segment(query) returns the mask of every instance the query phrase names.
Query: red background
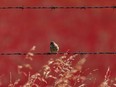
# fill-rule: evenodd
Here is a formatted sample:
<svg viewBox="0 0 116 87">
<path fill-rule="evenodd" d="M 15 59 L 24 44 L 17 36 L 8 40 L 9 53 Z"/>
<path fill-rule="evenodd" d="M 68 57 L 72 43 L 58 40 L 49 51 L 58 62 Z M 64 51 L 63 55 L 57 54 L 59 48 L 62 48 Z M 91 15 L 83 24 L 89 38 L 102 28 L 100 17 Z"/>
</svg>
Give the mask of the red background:
<svg viewBox="0 0 116 87">
<path fill-rule="evenodd" d="M 36 50 L 38 52 L 49 52 L 49 45 L 50 41 L 54 41 L 58 43 L 60 48 L 60 52 L 66 52 L 69 48 L 69 52 L 82 51 L 86 52 L 109 51 L 116 51 L 116 13 L 115 9 L 83 9 L 55 9 L 57 10 L 45 9 L 32 10 L 26 9 L 22 10 L 12 9 L 10 9 L 5 10 L 0 10 L 0 52 L 28 52 L 30 48 L 34 45 L 37 47 Z M 115 5 L 116 1 L 114 0 L 85 0 L 64 0 L 66 1 L 60 0 L 1 0 L 0 5 L 1 6 L 110 6 Z M 99 82 L 103 81 L 108 66 L 110 66 L 111 70 L 111 77 L 116 76 L 116 56 L 114 55 L 89 55 L 86 62 L 85 67 L 90 69 L 90 71 L 94 69 L 99 69 L 96 75 L 99 80 Z M 17 78 L 16 71 L 17 65 L 20 64 L 24 63 L 23 59 L 24 61 L 25 56 L 0 56 L 0 75 L 2 75 L 4 79 L 3 86 L 7 85 L 9 81 L 9 72 L 12 72 L 14 77 Z M 35 72 L 39 70 L 48 60 L 51 56 L 36 56 L 32 64 L 33 68 L 33 72 Z"/>
</svg>

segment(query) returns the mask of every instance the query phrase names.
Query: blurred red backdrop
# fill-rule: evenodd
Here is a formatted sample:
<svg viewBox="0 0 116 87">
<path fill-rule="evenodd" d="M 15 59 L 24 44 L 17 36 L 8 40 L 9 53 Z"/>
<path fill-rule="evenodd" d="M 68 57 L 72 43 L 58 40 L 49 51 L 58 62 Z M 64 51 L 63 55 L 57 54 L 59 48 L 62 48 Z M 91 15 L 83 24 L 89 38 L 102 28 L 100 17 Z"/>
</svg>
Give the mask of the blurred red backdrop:
<svg viewBox="0 0 116 87">
<path fill-rule="evenodd" d="M 70 52 L 82 51 L 86 52 L 107 51 L 116 51 L 116 18 L 116 13 L 115 9 L 62 9 L 58 9 L 54 10 L 48 9 L 35 9 L 37 10 L 31 9 L 32 10 L 26 9 L 23 10 L 13 9 L 2 10 L 1 8 L 0 13 L 0 52 L 28 52 L 33 45 L 37 46 L 36 47 L 36 52 L 49 52 L 49 45 L 50 41 L 54 41 L 58 43 L 60 47 L 60 52 L 66 52 L 69 48 Z M 10 0 L 3 0 L 0 2 L 0 6 L 110 6 L 115 5 L 116 1 L 114 0 L 104 0 L 106 1 L 98 0 L 85 0 L 67 0 L 65 1 L 59 0 Z M 90 71 L 94 69 L 99 69 L 99 70 L 96 75 L 99 80 L 99 82 L 104 80 L 104 76 L 109 65 L 111 68 L 111 77 L 116 76 L 116 56 L 114 55 L 89 55 L 87 59 L 87 61 L 84 67 L 90 69 Z M 0 56 L 0 75 L 4 78 L 4 82 L 3 87 L 7 85 L 8 85 L 9 79 L 9 72 L 12 72 L 15 79 L 14 80 L 19 76 L 15 75 L 17 74 L 17 65 L 20 64 L 24 63 L 23 59 L 24 61 L 25 56 L 15 56 L 11 55 L 13 56 Z M 47 59 L 52 57 L 50 56 L 36 56 L 32 63 L 31 63 L 34 68 L 33 67 L 33 72 L 37 72 L 49 59 Z"/>
</svg>

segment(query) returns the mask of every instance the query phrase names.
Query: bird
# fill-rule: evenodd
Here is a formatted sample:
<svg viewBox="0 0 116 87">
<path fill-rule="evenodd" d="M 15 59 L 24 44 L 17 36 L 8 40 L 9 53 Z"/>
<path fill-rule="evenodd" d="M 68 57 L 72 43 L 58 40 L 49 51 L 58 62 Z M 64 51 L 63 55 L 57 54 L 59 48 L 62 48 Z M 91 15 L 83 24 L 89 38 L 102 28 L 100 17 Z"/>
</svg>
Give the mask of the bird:
<svg viewBox="0 0 116 87">
<path fill-rule="evenodd" d="M 53 53 L 58 53 L 59 49 L 59 46 L 53 41 L 51 41 L 50 44 L 50 52 Z"/>
</svg>

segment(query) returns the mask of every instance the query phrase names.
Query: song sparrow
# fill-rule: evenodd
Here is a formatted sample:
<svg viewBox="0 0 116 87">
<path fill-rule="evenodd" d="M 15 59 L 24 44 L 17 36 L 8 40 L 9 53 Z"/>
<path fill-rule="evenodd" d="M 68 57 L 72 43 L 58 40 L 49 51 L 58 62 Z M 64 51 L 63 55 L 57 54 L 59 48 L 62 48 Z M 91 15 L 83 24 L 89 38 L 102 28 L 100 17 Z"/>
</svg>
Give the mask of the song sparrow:
<svg viewBox="0 0 116 87">
<path fill-rule="evenodd" d="M 53 53 L 57 53 L 59 50 L 59 46 L 53 41 L 51 41 L 50 44 L 50 52 Z"/>
</svg>

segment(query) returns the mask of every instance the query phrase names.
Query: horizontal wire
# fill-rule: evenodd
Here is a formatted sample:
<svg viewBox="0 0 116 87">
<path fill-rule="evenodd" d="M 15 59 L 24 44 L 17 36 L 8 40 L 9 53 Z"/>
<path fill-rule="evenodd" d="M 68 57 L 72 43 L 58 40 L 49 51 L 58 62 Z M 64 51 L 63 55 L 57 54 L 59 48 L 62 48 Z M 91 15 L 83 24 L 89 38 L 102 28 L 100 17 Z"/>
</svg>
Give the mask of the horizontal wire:
<svg viewBox="0 0 116 87">
<path fill-rule="evenodd" d="M 33 53 L 31 54 L 38 55 L 49 55 L 62 54 L 66 54 L 64 53 L 69 54 L 116 54 L 116 52 L 66 52 L 52 53 L 48 52 L 46 53 Z M 18 52 L 14 53 L 0 53 L 0 55 L 27 55 L 29 53 L 25 53 Z"/>
<path fill-rule="evenodd" d="M 0 9 L 100 9 L 107 8 L 111 8 L 115 9 L 116 7 L 116 6 L 0 6 Z"/>
</svg>

